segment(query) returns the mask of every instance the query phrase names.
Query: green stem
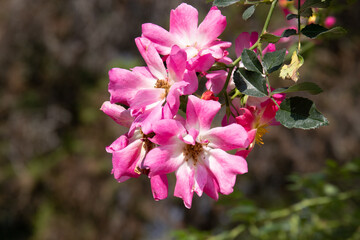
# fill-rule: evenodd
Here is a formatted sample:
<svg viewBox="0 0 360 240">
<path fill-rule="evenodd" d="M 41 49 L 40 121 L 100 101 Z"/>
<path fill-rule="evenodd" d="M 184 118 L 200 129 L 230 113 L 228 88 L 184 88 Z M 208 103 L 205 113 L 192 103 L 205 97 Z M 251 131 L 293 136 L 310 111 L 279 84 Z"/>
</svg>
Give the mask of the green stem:
<svg viewBox="0 0 360 240">
<path fill-rule="evenodd" d="M 222 89 L 217 96 L 218 98 L 221 94 L 225 94 L 227 95 L 226 93 L 227 87 L 229 83 L 233 69 L 234 69 L 234 66 L 233 66 L 229 68 L 228 74 L 224 85 Z"/>
<path fill-rule="evenodd" d="M 301 34 L 300 27 L 301 29 L 300 14 L 300 6 L 301 2 L 302 1 L 298 0 L 298 53 L 300 52 L 301 46 Z"/>
<path fill-rule="evenodd" d="M 301 45 L 301 48 L 299 54 L 301 55 L 307 52 L 312 49 L 315 45 L 315 44 L 316 43 L 308 41 L 310 42 L 306 42 Z M 285 58 L 285 62 L 287 61 L 291 61 L 291 56 L 292 58 L 291 54 L 287 54 Z M 293 47 L 289 49 L 289 52 L 292 53 L 292 52 L 297 50 L 298 47 L 296 46 L 294 49 Z"/>
<path fill-rule="evenodd" d="M 271 95 L 270 99 L 276 104 L 276 105 L 280 110 L 280 106 L 279 105 L 273 97 Z"/>
<path fill-rule="evenodd" d="M 232 95 L 231 100 L 235 99 L 236 97 L 241 95 L 241 92 L 236 88 L 235 87 L 235 92 L 233 96 Z"/>
<path fill-rule="evenodd" d="M 230 114 L 232 114 L 231 110 L 230 109 L 230 101 L 228 95 L 226 91 L 233 71 L 234 69 L 238 64 L 241 60 L 241 56 L 240 56 L 231 64 L 227 66 L 228 68 L 228 74 L 224 85 L 222 89 L 218 95 L 216 96 L 218 97 L 223 94 L 225 98 L 226 108 L 230 110 Z M 278 1 L 279 0 L 274 0 L 272 3 L 270 8 L 261 33 L 255 44 L 248 49 L 253 50 L 258 47 L 261 43 L 260 44 L 261 37 L 267 30 L 270 20 L 276 5 L 277 5 Z M 268 81 L 268 86 L 270 90 L 270 85 Z M 269 97 L 271 92 L 272 91 L 269 91 Z"/>
<path fill-rule="evenodd" d="M 272 94 L 270 82 L 268 76 L 265 76 L 266 81 L 268 90 L 268 96 L 271 97 L 271 93 Z"/>
<path fill-rule="evenodd" d="M 224 94 L 226 106 L 227 112 L 226 110 L 227 120 L 228 122 L 228 118 L 230 115 L 231 114 L 235 119 L 236 117 L 232 112 L 230 108 L 230 101 L 227 93 L 225 90 Z"/>
<path fill-rule="evenodd" d="M 259 37 L 257 41 L 248 49 L 253 50 L 256 48 L 257 48 L 260 43 L 261 37 L 267 30 L 270 20 L 276 5 L 277 5 L 278 0 L 274 0 L 271 5 L 270 9 L 265 22 L 263 28 Z M 237 66 L 237 65 L 241 60 L 241 56 L 235 60 L 232 64 L 228 65 L 229 69 L 231 67 Z"/>
<path fill-rule="evenodd" d="M 328 204 L 334 201 L 335 200 L 339 201 L 343 201 L 353 197 L 359 193 L 355 191 L 348 191 L 350 192 L 345 192 L 341 193 L 336 196 L 332 197 L 328 196 L 312 198 L 310 199 L 306 199 L 289 207 L 289 208 L 279 210 L 271 212 L 267 218 L 266 219 L 262 219 L 260 220 L 267 221 L 272 220 L 289 216 L 293 213 L 298 212 L 306 208 L 312 207 L 315 206 Z"/>
<path fill-rule="evenodd" d="M 236 227 L 229 231 L 226 231 L 217 235 L 206 238 L 209 240 L 217 240 L 230 239 L 234 239 L 239 235 L 246 230 L 246 226 L 244 225 L 240 225 Z"/>
<path fill-rule="evenodd" d="M 268 14 L 263 28 L 261 34 L 265 33 L 267 30 L 270 20 L 276 5 L 277 5 L 278 0 L 275 0 L 273 1 Z"/>
</svg>

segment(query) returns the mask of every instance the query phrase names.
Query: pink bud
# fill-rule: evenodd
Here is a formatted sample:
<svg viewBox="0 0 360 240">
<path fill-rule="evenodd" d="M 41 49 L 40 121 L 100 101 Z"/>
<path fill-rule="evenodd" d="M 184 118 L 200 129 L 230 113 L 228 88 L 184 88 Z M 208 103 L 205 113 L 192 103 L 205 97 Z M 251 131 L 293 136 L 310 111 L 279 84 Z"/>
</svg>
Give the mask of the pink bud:
<svg viewBox="0 0 360 240">
<path fill-rule="evenodd" d="M 219 97 L 215 97 L 214 93 L 212 91 L 208 90 L 206 91 L 202 94 L 202 95 L 201 99 L 206 100 L 213 100 L 218 101 L 219 99 Z"/>
<path fill-rule="evenodd" d="M 326 28 L 330 28 L 334 26 L 336 22 L 336 18 L 333 16 L 328 16 L 325 20 L 324 24 Z"/>
</svg>

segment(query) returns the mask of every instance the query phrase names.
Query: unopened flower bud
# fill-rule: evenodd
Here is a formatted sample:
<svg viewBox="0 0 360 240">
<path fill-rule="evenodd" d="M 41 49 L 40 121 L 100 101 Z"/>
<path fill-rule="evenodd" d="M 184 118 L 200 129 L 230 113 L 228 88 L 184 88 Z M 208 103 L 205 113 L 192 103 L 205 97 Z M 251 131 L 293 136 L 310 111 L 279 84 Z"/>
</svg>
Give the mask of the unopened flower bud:
<svg viewBox="0 0 360 240">
<path fill-rule="evenodd" d="M 336 18 L 332 16 L 328 16 L 325 20 L 324 24 L 326 28 L 330 28 L 334 26 L 336 22 Z"/>
<path fill-rule="evenodd" d="M 206 100 L 211 100 L 218 101 L 219 99 L 219 97 L 215 97 L 214 93 L 212 91 L 208 90 L 206 91 L 202 94 L 202 95 L 201 99 Z"/>
</svg>

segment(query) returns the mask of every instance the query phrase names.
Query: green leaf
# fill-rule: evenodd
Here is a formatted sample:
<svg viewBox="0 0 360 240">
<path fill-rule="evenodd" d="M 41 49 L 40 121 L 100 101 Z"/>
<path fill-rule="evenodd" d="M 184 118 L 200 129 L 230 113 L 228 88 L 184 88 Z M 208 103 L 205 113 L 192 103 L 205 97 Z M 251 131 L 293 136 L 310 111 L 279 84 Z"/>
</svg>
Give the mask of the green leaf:
<svg viewBox="0 0 360 240">
<path fill-rule="evenodd" d="M 269 33 L 264 33 L 266 34 L 262 34 L 260 38 L 261 43 L 262 42 L 275 43 L 279 41 L 281 37 L 279 36 L 274 35 Z"/>
<path fill-rule="evenodd" d="M 263 61 L 263 65 L 267 72 L 268 73 L 270 73 L 275 71 L 279 69 L 282 65 L 284 61 L 286 50 L 287 49 L 283 49 L 278 51 L 273 52 L 269 52 L 264 55 Z"/>
<path fill-rule="evenodd" d="M 280 104 L 280 108 L 276 114 L 276 120 L 280 122 L 283 125 L 288 128 L 313 129 L 322 126 L 328 125 L 328 121 L 316 108 L 314 103 L 310 100 L 305 98 L 299 97 L 292 97 L 286 99 Z"/>
<path fill-rule="evenodd" d="M 248 49 L 244 49 L 241 55 L 241 60 L 247 70 L 257 72 L 261 74 L 263 73 L 263 69 L 261 64 L 257 57 L 256 53 L 253 51 Z"/>
<path fill-rule="evenodd" d="M 303 34 L 308 37 L 313 39 L 326 34 L 329 37 L 334 37 L 341 36 L 347 33 L 347 32 L 344 28 L 340 27 L 336 27 L 331 29 L 328 29 L 324 27 L 317 24 L 311 24 L 306 26 L 301 30 L 302 34 Z"/>
<path fill-rule="evenodd" d="M 288 14 L 286 17 L 287 21 L 288 20 L 294 19 L 299 17 L 298 16 L 297 14 Z"/>
<path fill-rule="evenodd" d="M 300 12 L 304 12 L 306 9 L 311 8 L 325 8 L 329 7 L 331 0 L 307 0 L 300 8 Z"/>
<path fill-rule="evenodd" d="M 282 93 L 286 93 L 302 91 L 306 91 L 314 95 L 321 93 L 323 91 L 317 84 L 310 82 L 302 82 L 304 83 L 299 83 L 294 85 L 287 88 L 279 88 L 272 91 L 272 94 Z"/>
<path fill-rule="evenodd" d="M 297 35 L 297 31 L 294 29 L 288 29 L 284 30 L 284 31 L 281 36 L 282 37 L 288 37 L 293 35 Z"/>
<path fill-rule="evenodd" d="M 347 32 L 344 28 L 340 27 L 336 27 L 332 28 L 325 32 L 320 33 L 317 37 L 323 36 L 324 34 L 327 38 L 330 37 L 339 37 L 345 35 Z"/>
<path fill-rule="evenodd" d="M 255 11 L 256 5 L 253 5 L 251 6 L 244 11 L 242 17 L 245 21 L 251 17 L 254 13 Z"/>
<path fill-rule="evenodd" d="M 312 24 L 305 26 L 301 31 L 301 33 L 310 38 L 315 38 L 320 34 L 325 32 L 329 30 L 328 29 L 320 25 L 316 24 Z"/>
<path fill-rule="evenodd" d="M 268 93 L 266 85 L 266 81 L 264 77 L 260 74 L 256 72 L 249 71 L 243 68 L 238 68 L 234 73 L 234 80 L 236 88 L 241 92 L 247 95 L 257 97 L 263 97 L 267 96 Z"/>
<path fill-rule="evenodd" d="M 215 0 L 213 3 L 214 6 L 221 7 L 225 7 L 231 5 L 240 1 L 241 0 Z"/>
<path fill-rule="evenodd" d="M 294 81 L 295 82 L 297 82 L 299 77 L 299 71 L 298 73 L 299 68 L 303 65 L 304 60 L 302 56 L 296 53 L 298 52 L 294 51 L 292 55 L 291 61 L 290 64 L 286 65 L 285 65 L 281 68 L 280 75 L 281 78 L 286 79 L 288 78 Z"/>
</svg>

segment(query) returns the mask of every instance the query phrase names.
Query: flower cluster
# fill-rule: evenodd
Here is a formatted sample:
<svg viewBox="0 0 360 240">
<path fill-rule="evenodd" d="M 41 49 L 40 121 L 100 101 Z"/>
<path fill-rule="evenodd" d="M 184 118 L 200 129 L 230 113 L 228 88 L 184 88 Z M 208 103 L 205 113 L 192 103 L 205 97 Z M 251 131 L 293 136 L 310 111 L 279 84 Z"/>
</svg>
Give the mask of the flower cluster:
<svg viewBox="0 0 360 240">
<path fill-rule="evenodd" d="M 142 24 L 142 36 L 135 39 L 136 46 L 147 65 L 128 70 L 115 67 L 109 71 L 109 84 L 110 100 L 102 105 L 101 110 L 113 119 L 116 123 L 129 128 L 128 133 L 120 137 L 105 149 L 112 154 L 113 174 L 117 181 L 122 182 L 130 178 L 136 178 L 143 174 L 149 176 L 154 199 L 159 200 L 166 198 L 168 194 L 167 174 L 175 172 L 176 180 L 174 195 L 182 199 L 187 208 L 191 207 L 194 192 L 200 197 L 204 192 L 217 201 L 219 194 L 230 194 L 233 190 L 237 174 L 245 174 L 248 170 L 245 158 L 254 147 L 255 143 L 263 144 L 262 137 L 269 125 L 277 124 L 274 119 L 278 106 L 284 98 L 283 94 L 273 95 L 274 99 L 249 97 L 243 98 L 235 97 L 231 100 L 231 106 L 227 105 L 227 113 L 221 125 L 214 127 L 213 119 L 222 107 L 218 97 L 223 91 L 234 92 L 235 87 L 231 77 L 227 82 L 228 70 L 211 71 L 210 68 L 215 64 L 233 64 L 226 51 L 232 44 L 218 38 L 226 26 L 226 19 L 216 7 L 212 7 L 202 22 L 198 26 L 198 11 L 191 6 L 183 3 L 170 13 L 170 27 L 169 31 L 150 23 Z M 236 52 L 239 56 L 244 48 L 249 48 L 259 37 L 255 34 L 242 33 L 236 41 Z M 205 93 L 199 89 L 199 79 L 204 76 L 207 80 Z M 275 51 L 274 46 L 270 45 L 264 51 Z M 228 82 L 228 86 L 223 86 Z"/>
</svg>

